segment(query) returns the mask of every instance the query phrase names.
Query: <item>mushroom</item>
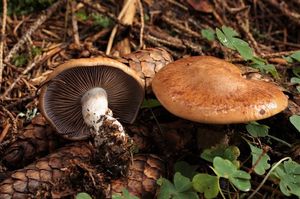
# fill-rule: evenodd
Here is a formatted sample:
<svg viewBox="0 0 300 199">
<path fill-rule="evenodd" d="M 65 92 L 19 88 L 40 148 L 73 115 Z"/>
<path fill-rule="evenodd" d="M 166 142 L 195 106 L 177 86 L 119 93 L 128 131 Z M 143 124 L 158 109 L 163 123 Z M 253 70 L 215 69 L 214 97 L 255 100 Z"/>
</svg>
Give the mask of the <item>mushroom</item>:
<svg viewBox="0 0 300 199">
<path fill-rule="evenodd" d="M 181 59 L 169 64 L 156 74 L 152 82 L 152 88 L 157 98 L 166 109 L 175 115 L 189 120 L 203 123 L 224 124 L 248 122 L 267 118 L 280 112 L 287 107 L 288 99 L 278 87 L 273 84 L 256 80 L 249 80 L 242 77 L 240 69 L 234 65 L 221 59 L 209 56 L 196 56 Z"/>
<path fill-rule="evenodd" d="M 124 131 L 122 126 L 117 120 L 112 117 L 112 114 L 121 121 L 132 123 L 135 119 L 144 97 L 144 90 L 142 81 L 134 71 L 123 64 L 110 58 L 99 57 L 97 58 L 91 58 L 75 59 L 67 62 L 59 66 L 49 75 L 45 85 L 41 91 L 39 102 L 41 112 L 57 131 L 60 134 L 64 137 L 73 140 L 81 140 L 90 137 L 90 131 L 97 132 L 105 120 L 111 121 L 113 124 L 117 125 L 120 131 Z"/>
<path fill-rule="evenodd" d="M 41 112 L 61 136 L 71 140 L 82 140 L 93 136 L 93 143 L 97 152 L 98 161 L 102 162 L 105 167 L 109 169 L 116 169 L 118 173 L 125 171 L 130 157 L 130 148 L 132 144 L 130 137 L 126 134 L 122 125 L 116 118 L 125 123 L 132 123 L 135 119 L 144 97 L 144 93 L 146 78 L 135 71 L 133 66 L 141 66 L 142 71 L 148 68 L 154 71 L 148 78 L 152 78 L 155 73 L 167 63 L 173 59 L 164 49 L 144 49 L 146 50 L 136 52 L 130 56 L 134 63 L 124 57 L 123 61 L 129 65 L 129 67 L 119 61 L 104 57 L 76 59 L 69 61 L 59 66 L 50 74 L 45 82 L 40 94 L 39 104 Z"/>
</svg>

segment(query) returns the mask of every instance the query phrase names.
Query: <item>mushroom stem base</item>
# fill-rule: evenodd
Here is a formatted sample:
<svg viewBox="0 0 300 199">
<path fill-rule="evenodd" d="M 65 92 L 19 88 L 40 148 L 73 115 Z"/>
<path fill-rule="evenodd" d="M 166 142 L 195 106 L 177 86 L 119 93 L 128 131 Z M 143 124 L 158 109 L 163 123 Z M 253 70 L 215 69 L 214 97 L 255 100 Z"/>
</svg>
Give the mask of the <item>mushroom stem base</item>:
<svg viewBox="0 0 300 199">
<path fill-rule="evenodd" d="M 113 174 L 124 174 L 127 169 L 128 165 L 131 155 L 130 149 L 132 145 L 132 141 L 130 138 L 125 132 L 123 127 L 119 121 L 113 117 L 109 115 L 103 116 L 101 121 L 102 125 L 99 126 L 97 131 L 95 131 L 94 135 L 94 144 L 97 150 L 96 155 L 97 161 L 101 162 L 101 165 L 105 165 Z"/>
</svg>

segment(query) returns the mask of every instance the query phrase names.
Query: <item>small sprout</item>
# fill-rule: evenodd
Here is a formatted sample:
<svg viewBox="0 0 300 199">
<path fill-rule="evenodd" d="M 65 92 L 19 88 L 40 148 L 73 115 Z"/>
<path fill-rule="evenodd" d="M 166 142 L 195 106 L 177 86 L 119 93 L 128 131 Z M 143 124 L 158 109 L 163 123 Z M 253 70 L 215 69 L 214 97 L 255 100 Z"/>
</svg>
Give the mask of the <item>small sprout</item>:
<svg viewBox="0 0 300 199">
<path fill-rule="evenodd" d="M 196 169 L 197 171 L 198 166 L 191 165 L 184 161 L 178 161 L 180 162 L 176 162 L 174 166 L 174 170 L 177 172 L 180 172 L 182 175 L 191 179 L 197 174 Z"/>
<path fill-rule="evenodd" d="M 217 36 L 220 42 L 225 46 L 233 50 L 237 50 L 245 60 L 251 60 L 253 57 L 253 51 L 250 47 L 248 43 L 236 37 L 240 36 L 239 35 L 235 30 L 230 27 L 222 26 L 221 30 L 217 28 L 216 31 Z"/>
<path fill-rule="evenodd" d="M 164 178 L 160 178 L 157 182 L 161 187 L 160 186 L 160 191 L 158 195 L 158 199 L 163 199 L 170 198 L 177 199 L 181 198 L 198 199 L 198 195 L 197 194 L 192 188 L 192 183 L 190 179 L 182 175 L 178 172 L 176 172 L 173 179 L 174 183 L 174 184 L 168 180 Z"/>
<path fill-rule="evenodd" d="M 252 49 L 247 42 L 237 37 L 240 35 L 233 29 L 230 27 L 222 26 L 222 28 L 221 29 L 217 28 L 216 30 L 216 34 L 219 41 L 225 46 L 233 50 L 236 50 L 241 55 L 243 59 L 247 61 L 251 61 L 252 63 L 251 62 L 252 67 L 257 68 L 262 72 L 264 72 L 269 73 L 276 78 L 280 77 L 279 76 L 277 71 L 274 65 L 270 64 L 267 63 L 267 61 L 261 58 L 254 56 L 253 50 Z"/>
<path fill-rule="evenodd" d="M 232 146 L 218 145 L 218 146 L 210 148 L 211 149 L 206 149 L 202 152 L 201 157 L 202 158 L 206 160 L 206 161 L 213 162 L 214 158 L 218 156 L 219 157 L 221 157 L 230 161 L 238 168 L 239 166 L 240 165 L 238 160 L 237 159 L 240 155 L 240 151 L 238 147 L 234 146 Z"/>
<path fill-rule="evenodd" d="M 216 176 L 214 176 L 207 174 L 200 173 L 195 176 L 194 177 L 192 181 L 193 185 L 193 187 L 197 192 L 204 193 L 204 197 L 207 199 L 213 198 L 217 197 L 217 196 L 219 192 L 219 178 Z"/>
<path fill-rule="evenodd" d="M 292 84 L 300 84 L 300 78 L 296 77 L 292 77 L 290 81 Z"/>
<path fill-rule="evenodd" d="M 82 192 L 80 193 L 78 193 L 75 198 L 76 199 L 92 199 L 92 198 L 88 193 Z"/>
<path fill-rule="evenodd" d="M 298 131 L 299 133 L 300 131 L 300 116 L 298 115 L 292 115 L 289 119 L 290 121 L 293 125 Z"/>
<path fill-rule="evenodd" d="M 274 177 L 280 180 L 279 186 L 282 193 L 287 196 L 291 196 L 292 194 L 297 196 L 300 197 L 300 164 L 289 159 L 288 161 L 283 161 L 280 165 L 276 167 L 272 173 Z"/>
<path fill-rule="evenodd" d="M 290 57 L 294 59 L 299 62 L 300 62 L 300 51 L 297 51 L 293 53 Z"/>
<path fill-rule="evenodd" d="M 300 67 L 293 67 L 292 71 L 294 75 L 300 78 Z"/>
<path fill-rule="evenodd" d="M 290 81 L 292 84 L 296 84 L 297 85 L 296 88 L 299 93 L 300 93 L 300 67 L 298 66 L 294 66 L 292 69 L 293 74 L 297 77 L 292 77 Z M 297 51 L 291 55 L 286 57 L 283 57 L 284 59 L 290 63 L 292 63 L 296 61 L 296 62 L 300 62 L 300 50 L 298 51 Z"/>
<path fill-rule="evenodd" d="M 270 64 L 267 63 L 267 61 L 261 58 L 257 57 L 253 57 L 251 60 L 252 62 L 251 66 L 260 70 L 261 72 L 270 73 L 273 77 L 278 78 L 279 76 L 279 75 L 274 65 Z"/>
<path fill-rule="evenodd" d="M 209 28 L 205 29 L 202 29 L 201 32 L 202 37 L 203 37 L 208 40 L 210 41 L 214 41 L 215 39 L 215 31 L 213 29 Z"/>
<path fill-rule="evenodd" d="M 94 22 L 94 24 L 104 28 L 107 28 L 111 26 L 112 24 L 112 20 L 109 18 L 103 15 L 99 14 L 97 14 L 93 13 L 91 16 Z"/>
<path fill-rule="evenodd" d="M 144 16 L 144 21 L 146 22 L 150 20 L 150 19 L 149 15 L 145 13 Z"/>
<path fill-rule="evenodd" d="M 256 174 L 257 173 L 258 175 L 262 175 L 264 174 L 266 170 L 270 168 L 270 164 L 267 162 L 271 159 L 270 158 L 267 154 L 267 153 L 263 151 L 263 150 L 252 145 L 248 142 L 249 147 L 250 146 L 252 158 L 252 166 Z"/>
<path fill-rule="evenodd" d="M 158 100 L 154 99 L 144 99 L 143 104 L 142 102 L 141 108 L 153 108 L 161 106 L 160 102 Z"/>
<path fill-rule="evenodd" d="M 227 179 L 237 188 L 242 191 L 249 191 L 251 188 L 250 180 L 251 178 L 250 174 L 244 171 L 240 170 L 238 170 L 234 164 L 230 161 L 222 158 L 220 157 L 215 157 L 213 161 L 213 169 L 217 176 L 222 177 Z"/>
<path fill-rule="evenodd" d="M 34 57 L 42 54 L 42 49 L 40 47 L 34 46 L 33 46 L 31 50 L 32 57 Z"/>
<path fill-rule="evenodd" d="M 300 93 L 300 78 L 296 77 L 292 77 L 290 81 L 291 83 L 297 85 L 296 88 L 299 93 Z"/>
<path fill-rule="evenodd" d="M 84 10 L 78 10 L 80 11 L 76 12 L 76 16 L 79 21 L 87 21 L 89 17 L 88 16 Z"/>
<path fill-rule="evenodd" d="M 296 61 L 300 62 L 300 50 L 299 50 L 295 52 L 289 56 L 283 57 L 287 62 L 292 63 L 295 61 Z"/>
<path fill-rule="evenodd" d="M 264 137 L 268 135 L 268 132 L 270 127 L 266 125 L 259 124 L 258 122 L 251 122 L 246 125 L 246 129 L 249 134 L 251 134 L 251 136 L 256 137 Z"/>
<path fill-rule="evenodd" d="M 16 67 L 19 67 L 25 65 L 27 62 L 28 57 L 24 54 L 18 54 L 20 55 L 16 55 L 13 59 L 13 62 Z"/>
<path fill-rule="evenodd" d="M 289 63 L 293 63 L 295 61 L 289 56 L 283 56 L 283 59 L 287 61 Z"/>
</svg>

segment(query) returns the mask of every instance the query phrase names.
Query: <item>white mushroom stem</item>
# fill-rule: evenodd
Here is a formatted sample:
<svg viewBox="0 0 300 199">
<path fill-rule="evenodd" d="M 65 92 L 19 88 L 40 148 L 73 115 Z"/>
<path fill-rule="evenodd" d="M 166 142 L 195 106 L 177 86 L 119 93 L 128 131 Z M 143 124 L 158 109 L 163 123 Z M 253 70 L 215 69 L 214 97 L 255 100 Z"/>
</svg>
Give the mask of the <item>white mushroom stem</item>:
<svg viewBox="0 0 300 199">
<path fill-rule="evenodd" d="M 117 172 L 124 173 L 126 169 L 131 156 L 130 155 L 131 140 L 125 132 L 123 127 L 119 121 L 112 116 L 112 111 L 108 107 L 108 102 L 107 95 L 106 91 L 102 88 L 97 87 L 91 89 L 84 94 L 81 100 L 82 106 L 82 112 L 84 119 L 85 123 L 91 128 L 91 133 L 93 133 L 93 143 L 96 149 L 96 155 L 101 163 L 107 167 Z"/>
<path fill-rule="evenodd" d="M 99 87 L 95 87 L 86 92 L 81 99 L 82 108 L 82 112 L 85 123 L 89 126 L 92 127 L 107 113 L 108 109 L 108 104 L 107 95 L 106 91 L 102 88 Z"/>
<path fill-rule="evenodd" d="M 120 136 L 125 137 L 125 132 L 123 127 L 120 122 L 116 119 L 112 117 L 112 112 L 108 107 L 108 103 L 107 94 L 105 90 L 103 88 L 99 87 L 95 87 L 86 92 L 81 99 L 82 108 L 82 112 L 85 123 L 89 126 L 92 127 L 97 134 L 99 130 L 105 120 L 109 121 L 118 127 L 120 134 L 121 132 Z"/>
<path fill-rule="evenodd" d="M 106 120 L 112 130 L 111 135 L 116 139 L 113 141 L 119 140 L 117 141 L 122 141 L 122 143 L 127 143 L 128 139 L 125 133 L 125 131 L 122 125 L 118 120 L 111 116 L 107 115 L 106 114 L 103 118 L 103 119 L 101 122 L 102 124 L 106 122 Z M 96 146 L 101 146 L 105 140 L 106 141 L 107 141 L 108 146 L 111 146 L 115 144 L 114 142 L 111 142 L 106 139 L 110 136 L 104 135 L 107 134 L 107 129 L 103 127 L 105 126 L 99 125 L 99 126 L 96 132 L 95 131 L 96 135 L 94 139 L 94 141 Z"/>
</svg>

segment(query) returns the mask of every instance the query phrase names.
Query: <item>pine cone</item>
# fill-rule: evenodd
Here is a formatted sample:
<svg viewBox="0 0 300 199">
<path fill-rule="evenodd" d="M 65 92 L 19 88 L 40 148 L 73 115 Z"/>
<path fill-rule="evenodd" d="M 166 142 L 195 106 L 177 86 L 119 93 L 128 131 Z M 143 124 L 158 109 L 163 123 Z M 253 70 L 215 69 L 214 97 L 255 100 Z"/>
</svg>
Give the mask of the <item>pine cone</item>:
<svg viewBox="0 0 300 199">
<path fill-rule="evenodd" d="M 149 92 L 151 91 L 151 83 L 153 78 L 156 73 L 164 67 L 164 66 L 173 61 L 172 57 L 167 51 L 162 48 L 148 48 L 144 50 L 140 50 L 123 56 L 124 60 L 122 59 L 118 60 L 126 64 L 131 68 L 136 71 L 139 75 L 144 81 L 146 90 Z"/>
<path fill-rule="evenodd" d="M 165 174 L 165 166 L 163 162 L 160 158 L 155 155 L 149 154 L 138 154 L 134 155 L 132 164 L 129 166 L 128 173 L 127 177 L 121 179 L 113 180 L 111 184 L 111 190 L 109 198 L 110 198 L 112 194 L 117 193 L 122 193 L 123 188 L 126 188 L 131 194 L 144 199 L 148 198 L 152 198 L 155 196 L 158 186 L 156 182 L 159 178 Z"/>
<path fill-rule="evenodd" d="M 18 170 L 12 173 L 10 177 L 4 180 L 0 185 L 0 198 L 3 199 L 35 198 L 45 198 L 50 196 L 51 188 L 58 184 L 58 183 L 62 181 L 67 182 L 71 180 L 67 179 L 71 174 L 68 173 L 75 164 L 75 162 L 85 163 L 90 161 L 93 153 L 92 150 L 88 144 L 83 142 L 79 143 L 78 142 L 74 144 L 60 149 L 59 151 L 39 160 L 23 169 Z M 65 182 L 64 187 L 68 188 L 68 184 Z"/>
<path fill-rule="evenodd" d="M 47 124 L 45 119 L 41 114 L 32 119 L 32 123 L 25 127 L 18 138 L 5 150 L 3 155 L 2 160 L 5 165 L 6 166 L 11 169 L 16 169 L 21 168 L 38 158 L 52 151 L 57 148 L 60 144 L 61 140 L 55 134 L 53 129 Z"/>
</svg>

